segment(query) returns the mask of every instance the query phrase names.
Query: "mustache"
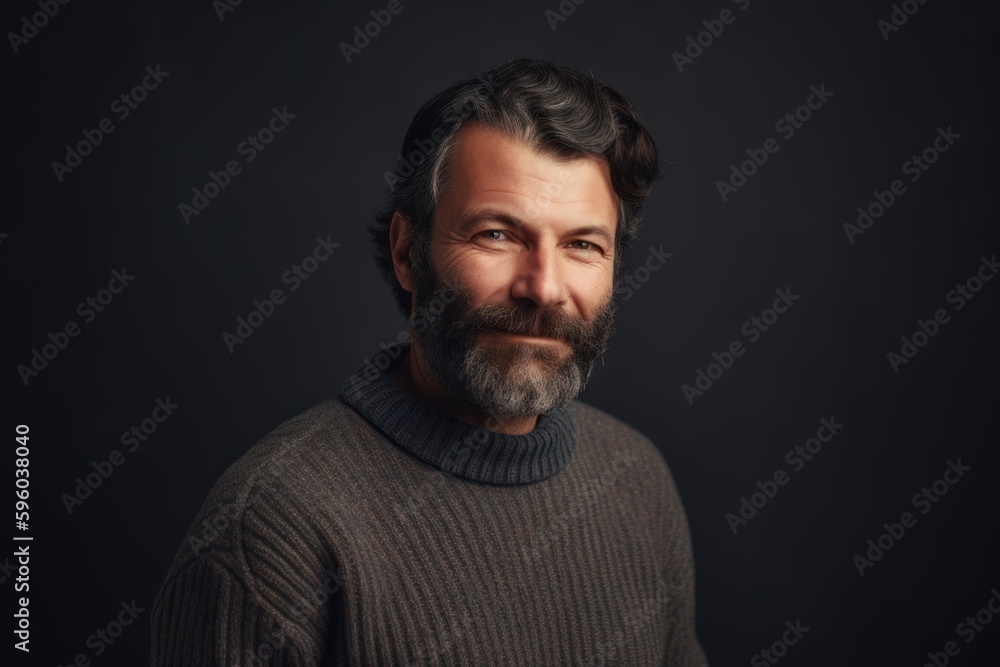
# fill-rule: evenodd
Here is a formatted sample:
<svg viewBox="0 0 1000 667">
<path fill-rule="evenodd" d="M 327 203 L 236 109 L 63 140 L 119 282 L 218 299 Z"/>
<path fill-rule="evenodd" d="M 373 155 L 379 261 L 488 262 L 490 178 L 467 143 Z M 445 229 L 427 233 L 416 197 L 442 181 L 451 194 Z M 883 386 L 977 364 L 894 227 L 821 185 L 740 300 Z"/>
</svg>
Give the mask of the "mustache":
<svg viewBox="0 0 1000 667">
<path fill-rule="evenodd" d="M 501 307 L 492 306 L 475 310 L 470 319 L 476 329 L 495 328 L 514 334 L 554 338 L 574 337 L 577 332 L 586 333 L 586 326 L 582 321 L 560 312 L 550 311 L 537 311 L 531 312 L 519 308 L 509 309 Z"/>
<path fill-rule="evenodd" d="M 603 351 L 598 341 L 597 329 L 601 326 L 603 319 L 610 317 L 610 312 L 602 312 L 594 323 L 589 323 L 584 320 L 558 310 L 517 307 L 510 308 L 502 305 L 495 304 L 480 307 L 468 311 L 466 316 L 455 322 L 447 335 L 468 335 L 490 329 L 497 329 L 514 334 L 550 338 L 564 341 L 577 350 L 587 350 L 599 354 Z"/>
</svg>

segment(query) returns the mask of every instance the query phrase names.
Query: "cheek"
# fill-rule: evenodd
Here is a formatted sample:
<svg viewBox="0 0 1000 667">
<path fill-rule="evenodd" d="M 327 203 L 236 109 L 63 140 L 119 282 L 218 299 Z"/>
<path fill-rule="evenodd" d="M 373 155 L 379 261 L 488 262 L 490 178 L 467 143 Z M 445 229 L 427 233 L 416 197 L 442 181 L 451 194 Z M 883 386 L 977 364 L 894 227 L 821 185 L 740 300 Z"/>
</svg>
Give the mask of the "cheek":
<svg viewBox="0 0 1000 667">
<path fill-rule="evenodd" d="M 478 302 L 488 299 L 494 299 L 498 293 L 508 294 L 515 274 L 513 263 L 508 258 L 468 249 L 445 254 L 442 260 L 445 275 L 461 283 L 469 292 L 474 301 Z"/>
<path fill-rule="evenodd" d="M 613 296 L 611 271 L 591 267 L 587 270 L 581 270 L 576 274 L 568 277 L 570 289 L 580 314 L 588 321 L 592 321 Z"/>
</svg>

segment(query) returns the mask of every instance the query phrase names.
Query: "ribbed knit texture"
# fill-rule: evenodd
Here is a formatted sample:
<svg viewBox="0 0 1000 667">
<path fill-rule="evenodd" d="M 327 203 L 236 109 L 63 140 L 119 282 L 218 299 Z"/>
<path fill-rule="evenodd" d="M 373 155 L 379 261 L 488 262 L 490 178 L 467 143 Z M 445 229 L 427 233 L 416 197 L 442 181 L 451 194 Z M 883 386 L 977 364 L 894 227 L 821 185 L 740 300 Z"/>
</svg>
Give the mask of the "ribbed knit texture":
<svg viewBox="0 0 1000 667">
<path fill-rule="evenodd" d="M 570 419 L 566 410 L 560 407 L 540 416 L 534 432 L 516 436 L 497 433 L 471 425 L 429 407 L 397 389 L 388 374 L 381 372 L 374 366 L 367 365 L 348 379 L 343 390 L 343 399 L 392 440 L 420 459 L 442 470 L 467 480 L 499 484 L 522 484 L 543 480 L 565 468 L 573 453 L 574 441 Z M 410 347 L 396 344 L 386 349 L 400 360 L 408 353 Z"/>
<path fill-rule="evenodd" d="M 481 665 L 512 666 L 611 665 L 700 667 L 708 665 L 694 631 L 694 574 L 688 524 L 668 467 L 653 443 L 627 425 L 579 401 L 541 416 L 533 433 L 517 436 L 492 433 L 437 412 L 396 389 L 389 377 L 367 365 L 347 381 L 341 394 L 278 426 L 231 466 L 213 488 L 177 554 L 152 609 L 152 665 Z"/>
</svg>

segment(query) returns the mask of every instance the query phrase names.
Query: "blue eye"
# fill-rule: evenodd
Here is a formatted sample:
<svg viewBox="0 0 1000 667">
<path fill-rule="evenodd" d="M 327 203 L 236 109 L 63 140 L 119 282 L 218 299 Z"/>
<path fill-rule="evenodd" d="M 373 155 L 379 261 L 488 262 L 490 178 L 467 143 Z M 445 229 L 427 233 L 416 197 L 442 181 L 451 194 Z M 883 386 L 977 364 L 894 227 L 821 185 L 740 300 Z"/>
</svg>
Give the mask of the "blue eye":
<svg viewBox="0 0 1000 667">
<path fill-rule="evenodd" d="M 572 243 L 579 244 L 583 244 L 585 247 L 577 247 L 577 249 L 589 251 L 601 252 L 601 248 L 597 245 L 589 241 L 581 240 L 579 241 L 575 241 Z"/>
</svg>

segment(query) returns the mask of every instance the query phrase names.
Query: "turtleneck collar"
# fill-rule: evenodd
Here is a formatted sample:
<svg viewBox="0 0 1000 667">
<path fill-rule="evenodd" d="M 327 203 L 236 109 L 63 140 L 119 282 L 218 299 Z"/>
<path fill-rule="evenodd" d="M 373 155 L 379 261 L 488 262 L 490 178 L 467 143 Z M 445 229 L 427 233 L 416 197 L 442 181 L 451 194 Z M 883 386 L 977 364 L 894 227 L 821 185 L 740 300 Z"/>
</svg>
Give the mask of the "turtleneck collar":
<svg viewBox="0 0 1000 667">
<path fill-rule="evenodd" d="M 342 392 L 344 400 L 396 444 L 420 459 L 452 475 L 476 482 L 512 485 L 541 481 L 557 473 L 568 464 L 575 447 L 573 424 L 566 408 L 556 408 L 540 415 L 534 430 L 522 435 L 501 434 L 467 423 L 431 407 L 397 388 L 389 374 L 408 354 L 410 346 L 393 343 L 379 351 L 373 358 L 392 360 L 381 369 L 368 361 L 347 379 Z"/>
</svg>

